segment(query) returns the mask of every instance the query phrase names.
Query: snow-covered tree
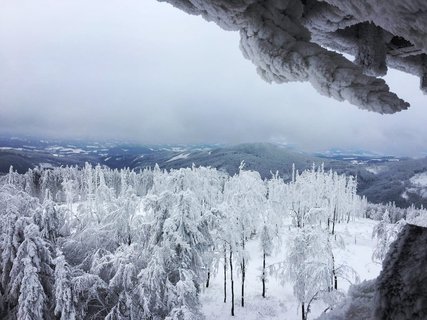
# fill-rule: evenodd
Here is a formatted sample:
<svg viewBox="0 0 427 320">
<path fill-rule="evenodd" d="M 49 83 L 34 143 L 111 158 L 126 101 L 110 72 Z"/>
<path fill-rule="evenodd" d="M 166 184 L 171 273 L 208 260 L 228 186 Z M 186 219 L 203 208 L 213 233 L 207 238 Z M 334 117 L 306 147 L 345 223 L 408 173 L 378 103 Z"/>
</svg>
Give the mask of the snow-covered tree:
<svg viewBox="0 0 427 320">
<path fill-rule="evenodd" d="M 198 309 L 198 297 L 199 287 L 205 267 L 204 262 L 204 251 L 212 244 L 209 231 L 201 213 L 201 207 L 190 190 L 174 193 L 163 193 L 162 197 L 164 201 L 156 202 L 150 205 L 153 210 L 153 228 L 149 231 L 152 235 L 150 241 L 150 260 L 144 270 L 140 274 L 141 284 L 149 311 L 160 316 L 169 316 L 175 319 L 186 316 L 182 319 L 194 319 L 201 316 Z"/>
<path fill-rule="evenodd" d="M 3 222 L 0 226 L 0 317 L 14 319 L 19 316 L 37 317 L 41 312 L 46 320 L 55 319 L 67 320 L 104 318 L 109 320 L 152 319 L 201 319 L 199 296 L 201 287 L 218 271 L 218 266 L 222 265 L 224 284 L 224 302 L 231 302 L 232 315 L 234 308 L 236 277 L 241 275 L 241 306 L 245 303 L 245 281 L 249 258 L 248 241 L 258 242 L 263 259 L 261 275 L 264 297 L 266 292 L 267 270 L 273 270 L 283 280 L 291 280 L 297 298 L 304 306 L 304 317 L 309 313 L 311 303 L 320 298 L 332 307 L 339 293 L 336 279 L 349 272 L 348 268 L 336 263 L 334 254 L 341 238 L 335 225 L 350 221 L 363 212 L 366 203 L 356 193 L 356 179 L 324 171 L 323 166 L 300 172 L 293 170 L 292 182 L 286 183 L 276 174 L 264 182 L 256 171 L 245 170 L 242 162 L 239 172 L 232 177 L 215 169 L 194 166 L 177 170 L 165 171 L 157 167 L 137 172 L 129 169 L 117 170 L 86 164 L 84 168 L 64 167 L 47 170 L 39 168 L 21 175 L 12 171 L 0 181 L 0 216 Z M 288 246 L 287 255 L 282 262 L 269 266 L 268 258 L 283 236 Z M 231 300 L 227 294 L 231 284 Z"/>
<path fill-rule="evenodd" d="M 381 263 L 385 258 L 391 244 L 396 240 L 397 236 L 406 222 L 403 219 L 394 224 L 391 223 L 390 216 L 388 210 L 386 210 L 383 215 L 382 220 L 375 226 L 373 230 L 372 237 L 377 238 L 377 242 L 376 246 L 372 255 L 372 260 Z"/>
<path fill-rule="evenodd" d="M 18 309 L 18 319 L 30 319 L 47 318 L 49 313 L 46 298 L 47 295 L 51 296 L 52 288 L 52 276 L 53 272 L 51 266 L 52 265 L 51 252 L 49 246 L 41 236 L 38 226 L 29 222 L 25 227 L 23 241 L 18 248 L 10 274 L 10 288 L 8 293 L 11 299 L 18 299 L 17 307 Z"/>
<path fill-rule="evenodd" d="M 35 216 L 35 221 L 40 228 L 41 234 L 44 238 L 52 242 L 56 242 L 56 240 L 59 235 L 60 223 L 60 219 L 58 215 L 58 212 L 52 199 L 49 189 L 47 189 L 45 193 L 44 199 L 41 210 L 38 210 Z"/>
<path fill-rule="evenodd" d="M 55 300 L 55 307 L 54 311 L 55 315 L 60 317 L 60 320 L 76 320 L 76 313 L 74 303 L 73 291 L 71 277 L 71 272 L 70 268 L 65 259 L 64 255 L 57 249 L 57 257 L 54 259 L 55 269 L 54 275 L 55 279 L 55 294 L 54 292 Z"/>
<path fill-rule="evenodd" d="M 20 286 L 20 292 L 18 300 L 17 320 L 38 319 L 46 318 L 47 312 L 46 306 L 47 298 L 40 280 L 39 275 L 40 271 L 34 263 L 31 257 L 27 257 L 20 260 L 23 265 L 22 277 Z"/>
<path fill-rule="evenodd" d="M 266 223 L 264 223 L 260 234 L 260 245 L 262 253 L 263 258 L 262 271 L 261 279 L 262 283 L 262 297 L 265 298 L 266 296 L 266 284 L 267 280 L 266 263 L 266 257 L 271 255 L 271 254 L 273 250 L 273 235 L 268 227 Z"/>
<path fill-rule="evenodd" d="M 324 239 L 322 239 L 325 235 L 319 228 L 307 225 L 301 228 L 297 228 L 293 230 L 293 234 L 289 244 L 288 252 L 286 262 L 287 274 L 293 286 L 293 290 L 296 297 L 301 306 L 301 314 L 302 320 L 306 320 L 307 316 L 310 311 L 310 303 L 322 290 L 326 290 L 330 284 L 329 270 L 329 266 L 328 262 L 330 257 L 324 249 Z"/>
<path fill-rule="evenodd" d="M 244 306 L 244 296 L 246 271 L 249 255 L 246 249 L 246 244 L 251 235 L 255 233 L 262 214 L 264 212 L 266 204 L 266 196 L 267 192 L 266 187 L 258 172 L 243 170 L 244 166 L 244 162 L 242 162 L 240 168 L 239 174 L 234 176 L 226 182 L 224 192 L 224 200 L 229 218 L 227 219 L 230 226 L 229 237 L 228 241 L 232 252 L 239 262 L 242 277 L 241 296 L 241 305 Z"/>
</svg>

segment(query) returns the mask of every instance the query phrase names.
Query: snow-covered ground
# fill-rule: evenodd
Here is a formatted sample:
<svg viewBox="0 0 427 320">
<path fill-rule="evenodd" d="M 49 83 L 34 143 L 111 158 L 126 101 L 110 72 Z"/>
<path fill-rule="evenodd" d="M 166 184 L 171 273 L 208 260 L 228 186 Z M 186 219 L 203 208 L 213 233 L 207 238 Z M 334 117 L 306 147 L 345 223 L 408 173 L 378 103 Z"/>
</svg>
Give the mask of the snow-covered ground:
<svg viewBox="0 0 427 320">
<path fill-rule="evenodd" d="M 239 272 L 235 272 L 235 317 L 230 316 L 231 300 L 229 272 L 227 282 L 227 303 L 223 303 L 223 266 L 219 265 L 218 272 L 211 280 L 209 288 L 204 288 L 201 297 L 202 308 L 207 320 L 234 319 L 254 320 L 259 319 L 273 319 L 288 320 L 301 319 L 300 307 L 293 294 L 291 283 L 285 283 L 282 287 L 279 280 L 273 276 L 269 276 L 267 286 L 267 298 L 261 298 L 262 286 L 260 278 L 262 263 L 262 258 L 258 241 L 252 241 L 247 244 L 250 252 L 250 260 L 247 266 L 245 308 L 240 307 L 241 299 L 241 279 Z M 379 222 L 367 219 L 361 219 L 352 222 L 337 225 L 337 233 L 341 235 L 345 243 L 345 248 L 334 250 L 337 265 L 344 262 L 357 272 L 361 280 L 373 279 L 378 276 L 381 270 L 381 265 L 373 262 L 371 258 L 376 240 L 371 238 L 373 226 Z M 267 258 L 267 265 L 284 260 L 285 255 L 286 233 L 284 233 L 282 243 L 282 249 Z M 314 319 L 324 311 L 325 305 L 320 302 L 315 302 L 309 315 L 309 319 Z M 338 288 L 346 291 L 350 284 L 342 279 L 338 279 Z"/>
</svg>

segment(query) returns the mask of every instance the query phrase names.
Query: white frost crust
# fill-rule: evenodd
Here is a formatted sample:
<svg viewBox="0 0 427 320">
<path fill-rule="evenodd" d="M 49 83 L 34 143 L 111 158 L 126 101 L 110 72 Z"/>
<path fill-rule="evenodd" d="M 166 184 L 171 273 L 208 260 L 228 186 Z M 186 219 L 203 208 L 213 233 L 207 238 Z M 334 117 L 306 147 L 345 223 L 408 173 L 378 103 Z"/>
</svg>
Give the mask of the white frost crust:
<svg viewBox="0 0 427 320">
<path fill-rule="evenodd" d="M 423 0 L 398 1 L 366 0 L 351 0 L 347 1 L 335 0 L 208 0 L 158 0 L 168 2 L 190 14 L 201 15 L 204 19 L 214 22 L 226 30 L 239 31 L 241 36 L 240 46 L 245 57 L 254 63 L 260 76 L 267 81 L 281 83 L 291 81 L 308 81 L 322 94 L 340 100 L 346 100 L 362 109 L 382 113 L 394 113 L 408 108 L 409 104 L 390 91 L 384 80 L 374 77 L 386 74 L 387 65 L 423 77 L 427 74 L 427 2 Z M 415 56 L 405 57 L 389 56 L 387 45 L 394 36 L 400 36 L 411 42 L 422 53 Z M 325 47 L 356 55 L 355 63 L 351 62 L 338 53 L 328 50 Z"/>
</svg>

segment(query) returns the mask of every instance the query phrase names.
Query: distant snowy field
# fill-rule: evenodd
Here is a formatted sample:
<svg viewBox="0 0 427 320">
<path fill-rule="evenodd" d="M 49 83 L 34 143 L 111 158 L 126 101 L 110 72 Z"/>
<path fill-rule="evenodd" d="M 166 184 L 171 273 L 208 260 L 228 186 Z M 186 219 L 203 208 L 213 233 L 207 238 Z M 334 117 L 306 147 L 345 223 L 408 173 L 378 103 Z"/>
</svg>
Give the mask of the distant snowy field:
<svg viewBox="0 0 427 320">
<path fill-rule="evenodd" d="M 259 246 L 259 240 L 247 242 L 250 253 L 250 259 L 247 267 L 245 307 L 240 306 L 241 279 L 238 272 L 235 272 L 235 317 L 230 316 L 231 300 L 229 272 L 227 282 L 227 303 L 223 303 L 223 282 L 222 263 L 218 268 L 218 272 L 211 280 L 209 288 L 203 287 L 201 296 L 202 310 L 208 320 L 233 319 L 256 320 L 268 319 L 295 320 L 301 319 L 300 306 L 292 293 L 292 285 L 288 283 L 280 284 L 280 280 L 269 274 L 267 285 L 267 296 L 264 300 L 261 295 L 262 289 L 261 279 L 262 256 Z M 345 249 L 334 249 L 338 264 L 344 263 L 352 267 L 358 274 L 361 281 L 376 278 L 381 270 L 381 265 L 372 261 L 371 257 L 377 240 L 371 238 L 373 227 L 379 222 L 368 219 L 358 219 L 349 223 L 343 223 L 336 226 L 338 235 L 342 237 L 345 243 Z M 267 258 L 267 265 L 284 260 L 286 247 L 286 232 L 282 236 L 282 244 L 280 252 L 275 252 L 272 256 Z M 321 302 L 315 302 L 307 319 L 316 319 L 327 307 Z M 338 279 L 338 289 L 346 291 L 350 285 L 346 280 Z"/>
</svg>

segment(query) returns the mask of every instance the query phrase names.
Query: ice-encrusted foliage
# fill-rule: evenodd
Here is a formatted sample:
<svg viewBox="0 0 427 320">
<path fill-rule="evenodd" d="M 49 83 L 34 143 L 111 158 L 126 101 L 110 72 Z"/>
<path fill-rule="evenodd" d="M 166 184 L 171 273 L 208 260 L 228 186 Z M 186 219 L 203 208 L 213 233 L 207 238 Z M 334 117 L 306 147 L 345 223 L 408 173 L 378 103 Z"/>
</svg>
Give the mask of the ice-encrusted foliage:
<svg viewBox="0 0 427 320">
<path fill-rule="evenodd" d="M 394 319 L 399 320 L 408 319 L 419 320 L 427 318 L 427 276 L 425 271 L 427 263 L 427 252 L 424 247 L 427 242 L 427 228 L 407 224 L 403 228 L 399 237 L 391 246 L 388 254 L 383 263 L 383 269 L 376 283 L 375 304 L 374 302 L 375 310 L 373 319 L 378 320 Z"/>
<path fill-rule="evenodd" d="M 10 273 L 10 284 L 8 294 L 9 302 L 17 305 L 17 319 L 26 319 L 49 318 L 48 303 L 46 295 L 51 293 L 52 283 L 51 254 L 48 243 L 41 237 L 38 226 L 29 222 L 25 227 L 23 241 L 19 246 Z"/>
<path fill-rule="evenodd" d="M 52 286 L 52 275 L 51 246 L 49 242 L 44 239 L 34 218 L 42 209 L 38 201 L 18 186 L 8 183 L 0 187 L 0 209 L 3 222 L 0 227 L 1 269 L 0 267 L 2 297 L 1 301 L 0 314 L 6 319 L 15 317 L 19 319 L 36 318 L 42 316 L 49 320 L 51 316 L 49 311 L 46 296 L 51 294 Z M 22 178 L 13 174 L 7 182 L 18 182 Z M 12 314 L 7 311 L 13 310 Z"/>
<path fill-rule="evenodd" d="M 38 275 L 38 271 L 36 266 L 32 263 L 31 258 L 25 258 L 21 261 L 24 266 L 23 272 L 22 283 L 20 289 L 20 293 L 18 301 L 18 307 L 17 318 L 18 320 L 35 319 L 41 319 L 45 317 L 47 312 L 45 308 L 46 298 L 43 287 L 40 282 Z"/>
<path fill-rule="evenodd" d="M 177 193 L 162 193 L 161 198 L 150 203 L 152 211 L 151 215 L 153 219 L 152 237 L 149 241 L 154 258 L 140 274 L 141 284 L 141 289 L 147 302 L 148 312 L 170 317 L 172 319 L 196 319 L 200 317 L 197 298 L 202 275 L 205 267 L 204 253 L 212 244 L 212 239 L 204 216 L 201 204 L 190 190 L 183 190 L 182 180 L 178 185 Z M 161 203 L 171 204 L 166 208 L 162 207 Z"/>
<path fill-rule="evenodd" d="M 338 306 L 333 310 L 320 316 L 317 320 L 358 320 L 362 319 L 367 320 L 372 320 L 371 316 L 373 309 L 373 301 L 375 293 L 375 280 L 371 280 L 367 281 L 364 281 L 361 283 L 350 287 L 347 298 Z"/>
<path fill-rule="evenodd" d="M 325 260 L 308 247 L 304 249 L 297 244 L 288 261 L 306 263 L 303 277 L 314 277 L 318 284 L 308 293 L 301 293 L 300 279 L 295 268 L 296 292 L 305 301 L 311 291 L 331 288 L 331 276 L 341 274 L 333 262 L 333 248 L 330 239 L 334 224 L 346 221 L 364 213 L 364 200 L 356 195 L 355 180 L 316 168 L 300 173 L 294 171 L 292 183 L 286 183 L 277 174 L 268 180 L 262 180 L 258 172 L 245 170 L 243 162 L 238 173 L 231 176 L 212 168 L 196 167 L 167 171 L 162 170 L 158 167 L 137 172 L 126 169 L 119 171 L 97 166 L 55 168 L 51 170 L 34 169 L 21 176 L 12 171 L 2 180 L 0 187 L 0 246 L 1 250 L 0 269 L 0 318 L 5 319 L 58 319 L 62 320 L 103 319 L 111 320 L 150 319 L 188 320 L 203 319 L 199 298 L 201 287 L 209 283 L 209 277 L 217 271 L 220 263 L 225 263 L 224 275 L 227 280 L 227 273 L 240 278 L 239 296 L 243 307 L 245 294 L 245 273 L 250 261 L 250 253 L 247 249 L 247 242 L 253 239 L 259 242 L 266 258 L 274 250 L 285 220 L 293 217 L 298 234 L 311 235 Z M 266 289 L 266 266 L 264 262 L 262 280 Z M 305 237 L 296 237 L 292 243 L 296 243 Z M 316 223 L 322 228 L 309 229 Z"/>
<path fill-rule="evenodd" d="M 322 315 L 318 320 L 354 320 L 358 319 L 375 320 L 403 320 L 412 319 L 416 320 L 427 319 L 427 281 L 425 267 L 427 263 L 427 254 L 425 248 L 425 244 L 427 240 L 427 228 L 410 224 L 406 224 L 402 229 L 398 238 L 392 244 L 383 262 L 383 269 L 378 278 L 351 287 L 347 298 L 342 304 L 329 313 Z"/>
<path fill-rule="evenodd" d="M 334 249 L 344 246 L 340 236 L 336 233 L 335 224 L 351 220 L 359 212 L 363 212 L 363 201 L 355 193 L 356 184 L 354 179 L 350 177 L 340 176 L 332 172 L 324 172 L 322 167 L 314 168 L 300 173 L 294 171 L 291 182 L 286 187 L 287 202 L 294 229 L 289 230 L 287 249 L 287 255 L 283 261 L 270 267 L 270 271 L 278 277 L 283 282 L 290 280 L 293 286 L 294 293 L 301 305 L 302 320 L 307 319 L 312 302 L 316 300 L 323 300 L 332 309 L 344 295 L 338 289 L 338 281 L 344 279 L 358 282 L 358 277 L 350 266 L 335 263 Z"/>
<path fill-rule="evenodd" d="M 74 301 L 72 284 L 71 279 L 71 272 L 70 268 L 65 259 L 62 252 L 58 251 L 57 256 L 54 261 L 55 265 L 55 272 L 54 276 L 55 282 L 55 307 L 54 311 L 56 316 L 60 317 L 60 320 L 76 320 L 76 313 L 74 305 Z"/>
<path fill-rule="evenodd" d="M 243 55 L 254 63 L 260 76 L 267 81 L 281 83 L 291 81 L 309 81 L 318 92 L 341 101 L 346 100 L 366 110 L 382 113 L 393 113 L 407 108 L 409 104 L 390 91 L 383 79 L 374 77 L 384 75 L 388 66 L 414 74 L 421 78 L 421 90 L 427 90 L 426 76 L 427 72 L 427 3 L 420 0 L 412 0 L 404 4 L 398 1 L 385 2 L 380 0 L 370 1 L 311 0 L 307 1 L 297 0 L 288 1 L 266 0 L 159 0 L 165 1 L 191 14 L 201 15 L 206 20 L 213 21 L 225 30 L 239 31 L 241 39 L 240 44 Z M 325 48 L 329 48 L 356 56 L 354 63 L 349 61 L 340 54 Z"/>
<path fill-rule="evenodd" d="M 372 257 L 373 261 L 382 262 L 386 256 L 390 246 L 396 239 L 399 233 L 406 223 L 406 221 L 402 219 L 396 223 L 392 224 L 390 220 L 390 216 L 388 210 L 386 210 L 383 215 L 383 219 L 374 227 L 372 236 L 377 238 L 377 244 L 374 250 Z"/>
</svg>

